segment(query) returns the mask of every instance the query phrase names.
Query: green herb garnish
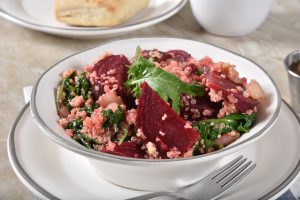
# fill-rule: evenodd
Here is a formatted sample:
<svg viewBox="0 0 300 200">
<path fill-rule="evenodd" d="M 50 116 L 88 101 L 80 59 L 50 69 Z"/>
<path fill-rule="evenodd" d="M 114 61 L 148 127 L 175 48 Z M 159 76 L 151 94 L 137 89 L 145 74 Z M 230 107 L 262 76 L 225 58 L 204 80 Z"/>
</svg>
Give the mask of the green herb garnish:
<svg viewBox="0 0 300 200">
<path fill-rule="evenodd" d="M 146 81 L 152 89 L 156 91 L 164 101 L 171 103 L 173 109 L 179 114 L 181 104 L 180 95 L 182 93 L 198 96 L 204 95 L 204 86 L 200 85 L 192 84 L 187 84 L 183 82 L 176 76 L 172 74 L 165 71 L 158 67 L 156 67 L 152 60 L 141 57 L 140 52 L 140 47 L 137 47 L 136 54 L 136 58 L 131 66 L 128 71 L 128 81 L 126 82 L 126 86 L 131 88 L 134 96 L 138 99 L 141 93 L 140 84 Z"/>
</svg>

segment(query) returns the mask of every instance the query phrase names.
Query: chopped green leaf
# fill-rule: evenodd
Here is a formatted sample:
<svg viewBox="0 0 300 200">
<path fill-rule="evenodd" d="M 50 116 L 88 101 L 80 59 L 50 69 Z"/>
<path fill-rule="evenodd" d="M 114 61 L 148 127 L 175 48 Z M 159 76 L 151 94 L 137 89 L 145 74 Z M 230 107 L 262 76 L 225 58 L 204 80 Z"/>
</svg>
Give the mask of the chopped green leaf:
<svg viewBox="0 0 300 200">
<path fill-rule="evenodd" d="M 78 120 L 73 120 L 66 125 L 66 129 L 71 129 L 76 132 L 80 132 L 80 131 L 83 127 L 83 121 L 80 119 L 76 119 Z"/>
<path fill-rule="evenodd" d="M 114 112 L 110 109 L 103 110 L 101 113 L 105 120 L 104 124 L 103 125 L 104 128 L 107 129 L 111 128 L 113 130 L 117 129 L 119 131 L 120 127 L 121 129 L 121 124 L 124 115 L 123 110 L 121 106 L 118 106 L 118 109 Z"/>
<path fill-rule="evenodd" d="M 89 106 L 87 105 L 85 105 L 84 109 L 89 117 L 91 116 L 95 109 L 99 108 L 99 105 L 94 102 L 93 103 L 93 104 Z"/>
<path fill-rule="evenodd" d="M 82 95 L 86 101 L 89 98 L 90 84 L 89 80 L 86 77 L 86 72 L 83 73 L 79 75 L 76 83 L 76 87 L 77 91 L 76 92 L 77 95 Z"/>
<path fill-rule="evenodd" d="M 84 134 L 77 134 L 71 137 L 73 138 L 73 139 L 82 145 L 88 148 L 89 149 L 94 149 L 94 145 L 100 144 L 95 140 L 95 139 L 88 136 Z"/>
<path fill-rule="evenodd" d="M 80 120 L 77 119 L 72 121 L 67 124 L 66 129 L 72 129 L 74 131 L 74 135 L 71 137 L 79 143 L 86 147 L 90 149 L 93 149 L 93 146 L 99 143 L 95 140 L 96 139 L 90 137 L 87 135 L 81 133 L 81 129 L 83 128 L 83 122 L 80 118 Z"/>
<path fill-rule="evenodd" d="M 62 93 L 63 91 L 61 98 L 62 96 L 63 102 L 63 103 L 69 111 L 73 108 L 72 107 L 69 102 L 74 98 L 74 93 L 76 96 L 76 88 L 71 82 L 72 79 L 68 78 L 64 78 L 61 82 L 60 86 L 58 87 L 62 87 Z M 56 94 L 59 95 L 58 93 Z M 56 97 L 59 98 L 58 96 Z M 71 77 L 70 75 L 69 77 Z"/>
<path fill-rule="evenodd" d="M 136 51 L 136 58 L 131 66 L 128 71 L 128 80 L 126 86 L 131 88 L 134 96 L 137 98 L 139 97 L 141 93 L 140 84 L 146 81 L 152 89 L 156 91 L 160 96 L 164 100 L 171 103 L 173 109 L 179 114 L 181 104 L 180 95 L 182 93 L 198 96 L 204 95 L 204 87 L 201 85 L 197 85 L 187 84 L 183 82 L 176 76 L 163 70 L 155 65 L 150 59 L 146 59 L 140 56 L 140 48 L 138 47 Z"/>
<path fill-rule="evenodd" d="M 128 130 L 123 128 L 124 132 L 123 136 L 121 137 L 118 143 L 120 145 L 121 145 L 128 135 Z"/>
<path fill-rule="evenodd" d="M 206 149 L 214 146 L 214 141 L 217 139 L 218 135 L 222 135 L 227 133 L 233 130 L 237 130 L 238 131 L 242 134 L 249 131 L 255 123 L 256 115 L 254 114 L 249 115 L 240 113 L 236 113 L 234 114 L 228 115 L 223 118 L 217 119 L 209 119 L 193 123 L 193 127 L 201 134 L 201 139 L 202 139 Z M 197 153 L 196 150 L 193 152 Z"/>
</svg>

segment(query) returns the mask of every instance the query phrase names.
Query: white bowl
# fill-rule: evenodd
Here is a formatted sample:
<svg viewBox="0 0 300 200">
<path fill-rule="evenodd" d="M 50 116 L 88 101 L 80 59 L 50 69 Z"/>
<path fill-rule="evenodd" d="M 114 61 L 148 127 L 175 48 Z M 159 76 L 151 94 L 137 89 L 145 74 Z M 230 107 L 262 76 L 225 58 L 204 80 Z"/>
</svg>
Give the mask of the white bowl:
<svg viewBox="0 0 300 200">
<path fill-rule="evenodd" d="M 94 167 L 95 171 L 110 182 L 126 187 L 142 190 L 153 190 L 151 191 L 165 190 L 188 185 L 200 180 L 202 177 L 215 168 L 218 163 L 221 162 L 223 157 L 239 150 L 240 149 L 262 137 L 273 124 L 278 115 L 281 101 L 279 92 L 271 78 L 260 66 L 249 60 L 226 50 L 207 44 L 189 40 L 172 38 L 138 38 L 134 39 L 128 39 L 110 42 L 83 51 L 70 56 L 51 66 L 40 78 L 35 85 L 32 93 L 31 102 L 31 109 L 35 120 L 41 129 L 52 139 L 62 146 L 80 155 L 89 160 Z M 237 69 L 241 75 L 250 78 L 254 78 L 259 82 L 266 93 L 267 99 L 264 103 L 259 105 L 258 110 L 257 124 L 247 133 L 243 135 L 240 139 L 223 149 L 218 151 L 189 158 L 183 158 L 175 160 L 148 160 L 123 157 L 94 151 L 87 149 L 68 137 L 57 122 L 59 118 L 56 111 L 55 98 L 54 90 L 57 86 L 61 78 L 60 74 L 67 69 L 71 67 L 76 67 L 80 68 L 89 64 L 96 60 L 103 51 L 109 51 L 115 54 L 119 54 L 123 53 L 129 57 L 133 56 L 138 45 L 145 49 L 150 49 L 157 48 L 160 50 L 181 49 L 191 53 L 192 56 L 199 59 L 207 55 L 216 61 L 225 61 L 237 65 Z"/>
<path fill-rule="evenodd" d="M 193 14 L 200 25 L 207 31 L 214 34 L 224 36 L 243 36 L 248 34 L 254 31 L 263 23 L 266 18 L 268 14 L 272 4 L 272 0 L 190 0 L 190 4 L 192 9 Z"/>
</svg>

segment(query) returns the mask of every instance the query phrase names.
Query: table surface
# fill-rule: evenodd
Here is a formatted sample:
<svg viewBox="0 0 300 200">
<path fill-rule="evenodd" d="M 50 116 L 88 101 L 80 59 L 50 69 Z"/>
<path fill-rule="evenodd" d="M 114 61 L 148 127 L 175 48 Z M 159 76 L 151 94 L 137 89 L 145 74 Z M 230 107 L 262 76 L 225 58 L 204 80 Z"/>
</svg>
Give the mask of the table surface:
<svg viewBox="0 0 300 200">
<path fill-rule="evenodd" d="M 33 199 L 32 195 L 22 184 L 13 172 L 8 159 L 6 147 L 7 138 L 10 127 L 18 113 L 24 105 L 22 90 L 24 86 L 31 85 L 36 81 L 42 72 L 54 63 L 67 56 L 81 50 L 115 38 L 111 38 L 88 40 L 71 39 L 54 36 L 30 30 L 19 26 L 0 18 L 0 92 L 0 158 L 0 199 Z M 167 20 L 159 24 L 119 37 L 120 38 L 145 37 L 158 36 L 167 36 L 185 38 L 210 43 L 225 48 L 249 58 L 262 66 L 272 77 L 278 86 L 283 99 L 289 102 L 289 97 L 287 75 L 282 61 L 289 52 L 300 49 L 300 1 L 296 0 L 275 0 L 270 13 L 265 22 L 253 33 L 244 37 L 231 38 L 214 36 L 204 31 L 197 23 L 191 13 L 189 5 L 186 5 L 179 13 Z"/>
</svg>

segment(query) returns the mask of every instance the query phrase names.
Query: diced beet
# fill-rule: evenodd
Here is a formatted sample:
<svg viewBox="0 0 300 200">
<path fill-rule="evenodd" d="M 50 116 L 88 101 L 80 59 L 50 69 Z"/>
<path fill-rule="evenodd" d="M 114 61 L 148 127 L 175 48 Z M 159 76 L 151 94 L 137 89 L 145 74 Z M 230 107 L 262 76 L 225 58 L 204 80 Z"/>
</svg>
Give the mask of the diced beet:
<svg viewBox="0 0 300 200">
<path fill-rule="evenodd" d="M 258 101 L 250 97 L 248 98 L 244 97 L 242 93 L 238 91 L 234 92 L 230 89 L 235 89 L 236 91 L 237 86 L 239 86 L 244 89 L 244 86 L 229 79 L 221 77 L 221 75 L 217 72 L 213 72 L 207 71 L 205 75 L 205 77 L 207 80 L 207 87 L 216 91 L 222 91 L 222 97 L 226 100 L 227 96 L 232 94 L 238 101 L 235 105 L 235 106 L 239 111 L 244 112 L 250 109 L 253 109 L 258 103 Z"/>
<path fill-rule="evenodd" d="M 191 55 L 186 52 L 182 50 L 171 50 L 167 52 L 160 51 L 156 50 L 142 50 L 141 52 L 141 56 L 148 59 L 149 57 L 153 58 L 154 62 L 156 62 L 160 63 L 169 59 L 172 59 L 178 62 L 187 62 Z M 150 55 L 150 52 L 152 52 L 152 55 Z"/>
<path fill-rule="evenodd" d="M 187 67 L 191 68 L 191 74 L 199 75 L 198 74 L 197 66 L 193 63 L 190 63 L 183 68 L 184 71 Z"/>
<path fill-rule="evenodd" d="M 178 62 L 187 62 L 188 60 L 191 56 L 190 54 L 185 51 L 181 50 L 171 50 L 167 52 L 167 53 L 172 55 L 172 59 Z"/>
<path fill-rule="evenodd" d="M 114 149 L 113 151 L 107 150 L 105 149 L 101 151 L 107 153 L 108 153 L 121 156 L 137 158 L 144 158 L 145 154 L 145 152 L 141 150 L 141 144 L 139 144 L 132 142 L 123 142 L 119 145 L 117 144 Z"/>
<path fill-rule="evenodd" d="M 132 108 L 134 105 L 134 100 L 131 94 L 125 89 L 124 84 L 127 80 L 127 75 L 128 67 L 130 63 L 127 58 L 123 55 L 110 55 L 98 61 L 94 66 L 94 70 L 96 71 L 97 75 L 97 76 L 101 78 L 101 74 L 102 75 L 108 76 L 107 72 L 111 70 L 115 70 L 115 74 L 110 74 L 109 77 L 114 77 L 117 81 L 117 83 L 110 83 L 110 86 L 117 84 L 118 86 L 117 91 L 116 89 L 118 95 L 122 98 L 125 104 L 128 108 Z M 101 80 L 96 80 L 94 84 L 92 86 L 92 93 L 95 100 L 99 98 L 103 93 L 104 95 L 104 91 L 103 82 L 106 80 L 99 79 Z"/>
<path fill-rule="evenodd" d="M 126 82 L 127 78 L 127 72 L 128 68 L 126 67 L 130 65 L 130 63 L 127 58 L 123 55 L 110 55 L 98 61 L 94 66 L 94 71 L 96 71 L 97 76 L 100 77 L 103 75 L 108 76 L 107 72 L 111 70 L 115 70 L 114 74 L 109 75 L 110 77 L 114 77 L 117 81 L 118 88 L 117 91 L 118 95 L 123 96 L 121 95 L 126 96 L 125 95 L 121 93 L 124 92 L 123 87 L 124 82 Z M 103 85 L 105 84 L 101 84 L 106 80 L 99 80 L 95 81 L 95 82 L 92 86 L 92 91 L 94 99 L 98 99 L 104 92 Z"/>
<path fill-rule="evenodd" d="M 134 108 L 136 108 L 135 99 L 132 94 L 130 90 L 129 90 L 124 87 L 122 87 L 117 90 L 117 91 L 120 96 L 122 99 L 128 110 Z"/>
<path fill-rule="evenodd" d="M 148 141 L 155 143 L 159 151 L 163 154 L 171 148 L 175 147 L 184 154 L 187 151 L 198 141 L 200 136 L 199 133 L 192 128 L 185 128 L 187 122 L 180 117 L 166 102 L 162 100 L 158 94 L 145 82 L 141 86 L 142 92 L 137 109 L 137 127 L 141 128 Z M 164 120 L 162 118 L 164 115 L 167 116 Z"/>
<path fill-rule="evenodd" d="M 60 105 L 62 106 L 59 106 L 58 112 L 61 117 L 63 118 L 67 118 L 67 117 L 70 113 L 66 106 L 64 105 Z"/>
<path fill-rule="evenodd" d="M 125 82 L 127 78 L 127 67 L 125 67 L 130 65 L 130 63 L 127 58 L 123 55 L 112 55 L 105 57 L 106 58 L 100 60 L 94 65 L 94 69 L 99 77 L 103 74 L 105 74 L 109 71 L 111 70 L 115 70 L 117 72 L 113 75 L 117 80 L 120 85 L 121 84 Z"/>
<path fill-rule="evenodd" d="M 100 81 L 98 80 L 97 80 L 93 83 L 95 84 L 92 84 L 91 90 L 95 101 L 96 100 L 103 94 L 104 94 L 104 90 Z"/>
<path fill-rule="evenodd" d="M 156 62 L 160 63 L 167 60 L 167 59 L 171 59 L 172 57 L 171 55 L 165 52 L 160 51 L 156 50 L 142 50 L 141 52 L 141 56 L 148 59 L 149 57 L 153 58 L 153 61 Z M 150 55 L 150 52 L 154 52 L 153 51 L 158 53 L 156 54 Z"/>
<path fill-rule="evenodd" d="M 246 111 L 254 108 L 258 103 L 258 101 L 249 97 L 250 98 L 246 98 L 242 95 L 238 93 L 233 93 L 234 97 L 239 101 L 235 104 L 235 106 L 238 110 L 242 112 L 246 112 Z"/>
<path fill-rule="evenodd" d="M 213 89 L 216 91 L 222 90 L 223 91 L 226 93 L 226 91 L 232 89 L 236 89 L 237 86 L 244 87 L 242 84 L 236 83 L 233 81 L 229 79 L 221 77 L 219 73 L 217 72 L 209 72 L 211 71 L 207 72 L 206 71 L 205 75 L 207 79 L 208 83 L 208 87 Z"/>
<path fill-rule="evenodd" d="M 208 94 L 205 95 L 200 97 L 201 96 L 192 96 L 184 95 L 182 98 L 186 99 L 183 102 L 183 108 L 181 109 L 180 116 L 189 121 L 197 121 L 209 118 L 215 118 L 222 107 L 222 104 L 219 102 L 212 102 Z M 209 111 L 211 114 L 210 116 L 208 113 Z"/>
</svg>

